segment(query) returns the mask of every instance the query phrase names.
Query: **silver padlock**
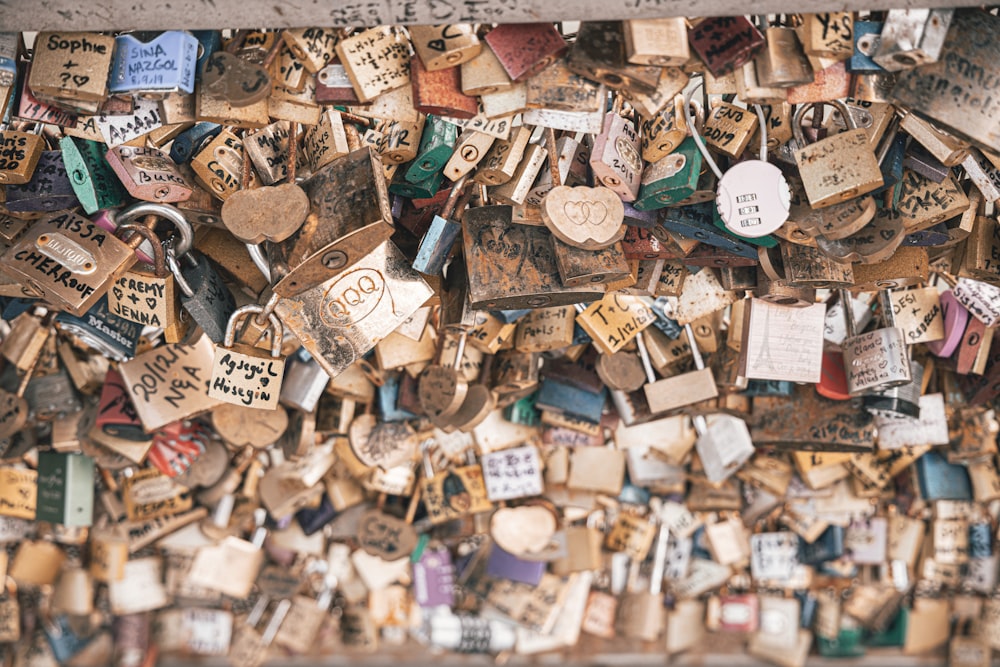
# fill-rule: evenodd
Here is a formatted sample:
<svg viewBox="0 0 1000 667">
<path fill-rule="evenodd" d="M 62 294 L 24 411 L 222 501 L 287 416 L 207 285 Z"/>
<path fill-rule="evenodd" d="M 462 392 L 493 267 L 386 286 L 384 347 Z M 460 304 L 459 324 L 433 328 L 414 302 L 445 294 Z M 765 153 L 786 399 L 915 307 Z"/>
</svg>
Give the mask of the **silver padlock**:
<svg viewBox="0 0 1000 667">
<path fill-rule="evenodd" d="M 894 325 L 891 303 L 888 308 L 883 308 L 883 316 L 888 326 L 860 334 L 856 333 L 853 317 L 845 317 L 848 335 L 842 345 L 842 352 L 849 396 L 859 396 L 866 393 L 884 390 L 911 383 L 912 377 L 903 331 Z M 840 289 L 840 298 L 843 303 L 850 303 L 850 295 L 846 289 Z"/>
</svg>

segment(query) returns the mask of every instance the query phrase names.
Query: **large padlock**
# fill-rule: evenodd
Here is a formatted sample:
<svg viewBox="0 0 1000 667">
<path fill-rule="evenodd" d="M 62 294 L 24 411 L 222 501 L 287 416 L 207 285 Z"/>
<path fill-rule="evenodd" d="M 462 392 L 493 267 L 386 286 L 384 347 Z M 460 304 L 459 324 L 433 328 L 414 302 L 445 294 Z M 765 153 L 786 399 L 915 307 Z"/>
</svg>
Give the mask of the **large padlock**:
<svg viewBox="0 0 1000 667">
<path fill-rule="evenodd" d="M 836 100 L 831 103 L 838 108 L 848 124 L 848 130 L 811 144 L 805 144 L 801 123 L 808 105 L 801 105 L 793 118 L 793 131 L 797 147 L 793 152 L 810 205 L 815 208 L 821 208 L 860 196 L 881 187 L 884 183 L 878 163 L 864 130 L 857 128 L 856 122 L 844 103 Z"/>
<path fill-rule="evenodd" d="M 35 223 L 5 255 L 0 268 L 45 300 L 77 316 L 81 316 L 95 304 L 110 288 L 113 282 L 137 260 L 134 249 L 142 238 L 137 236 L 128 244 L 108 233 L 96 224 L 69 211 L 63 211 L 49 216 Z"/>
</svg>

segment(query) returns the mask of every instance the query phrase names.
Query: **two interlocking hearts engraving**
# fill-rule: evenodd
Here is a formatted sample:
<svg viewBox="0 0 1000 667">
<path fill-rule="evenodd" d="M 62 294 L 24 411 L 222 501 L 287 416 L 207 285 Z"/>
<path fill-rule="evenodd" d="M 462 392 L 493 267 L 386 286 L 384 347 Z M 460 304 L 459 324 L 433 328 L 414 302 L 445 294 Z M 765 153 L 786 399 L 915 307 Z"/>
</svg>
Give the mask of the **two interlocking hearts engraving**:
<svg viewBox="0 0 1000 667">
<path fill-rule="evenodd" d="M 567 244 L 586 250 L 597 250 L 610 246 L 623 238 L 625 232 L 624 221 L 624 207 L 618 195 L 606 187 L 577 187 L 559 186 L 548 192 L 541 204 L 541 215 L 545 224 L 555 237 Z"/>
</svg>

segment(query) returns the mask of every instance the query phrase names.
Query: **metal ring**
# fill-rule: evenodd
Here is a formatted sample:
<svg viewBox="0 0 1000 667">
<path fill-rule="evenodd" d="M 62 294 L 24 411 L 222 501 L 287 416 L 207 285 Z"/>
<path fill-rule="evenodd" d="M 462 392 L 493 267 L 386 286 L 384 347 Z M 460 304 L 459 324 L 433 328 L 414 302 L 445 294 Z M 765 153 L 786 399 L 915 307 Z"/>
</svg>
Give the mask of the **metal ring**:
<svg viewBox="0 0 1000 667">
<path fill-rule="evenodd" d="M 194 242 L 194 234 L 191 226 L 180 210 L 169 204 L 149 202 L 139 202 L 124 209 L 118 213 L 117 222 L 120 225 L 126 224 L 147 215 L 153 215 L 167 220 L 174 224 L 180 235 L 180 241 L 176 247 L 176 256 L 182 256 L 191 250 Z"/>
</svg>

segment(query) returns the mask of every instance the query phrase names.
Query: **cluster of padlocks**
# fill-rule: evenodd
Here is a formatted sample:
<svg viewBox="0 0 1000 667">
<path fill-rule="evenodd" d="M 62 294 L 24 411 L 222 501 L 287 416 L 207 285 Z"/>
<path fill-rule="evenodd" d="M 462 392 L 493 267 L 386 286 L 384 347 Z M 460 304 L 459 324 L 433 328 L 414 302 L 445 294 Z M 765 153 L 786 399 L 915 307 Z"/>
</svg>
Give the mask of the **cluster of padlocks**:
<svg viewBox="0 0 1000 667">
<path fill-rule="evenodd" d="M 1000 641 L 996 398 L 1000 395 L 1000 240 L 994 209 L 1000 190 L 1000 16 L 980 8 L 717 18 L 135 33 L 0 33 L 0 356 L 0 577 L 0 654 L 14 667 L 153 665 L 159 657 L 223 657 L 241 667 L 287 656 L 424 650 L 527 655 L 743 650 L 781 667 L 803 667 L 808 656 L 947 655 L 951 667 L 987 667 Z"/>
</svg>

